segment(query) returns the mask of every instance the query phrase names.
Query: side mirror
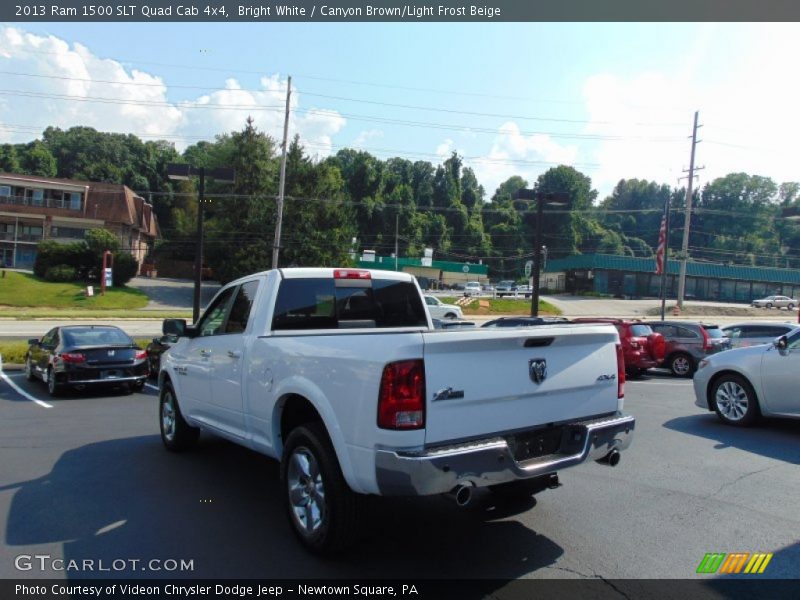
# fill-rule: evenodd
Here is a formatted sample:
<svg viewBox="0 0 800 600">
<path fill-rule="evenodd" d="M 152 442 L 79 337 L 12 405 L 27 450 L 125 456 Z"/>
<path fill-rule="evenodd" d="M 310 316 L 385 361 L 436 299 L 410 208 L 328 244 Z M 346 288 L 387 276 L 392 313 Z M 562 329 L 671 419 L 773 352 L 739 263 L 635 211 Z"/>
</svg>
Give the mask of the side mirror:
<svg viewBox="0 0 800 600">
<path fill-rule="evenodd" d="M 186 320 L 182 319 L 165 319 L 162 324 L 162 332 L 166 335 L 172 335 L 179 337 L 186 335 L 186 328 L 187 330 Z"/>
<path fill-rule="evenodd" d="M 773 343 L 776 348 L 780 351 L 784 351 L 787 349 L 788 343 L 786 335 L 783 335 L 775 340 Z"/>
<path fill-rule="evenodd" d="M 28 344 L 31 346 L 39 346 L 40 344 L 40 340 L 36 338 L 31 338 L 33 339 L 28 339 Z"/>
</svg>

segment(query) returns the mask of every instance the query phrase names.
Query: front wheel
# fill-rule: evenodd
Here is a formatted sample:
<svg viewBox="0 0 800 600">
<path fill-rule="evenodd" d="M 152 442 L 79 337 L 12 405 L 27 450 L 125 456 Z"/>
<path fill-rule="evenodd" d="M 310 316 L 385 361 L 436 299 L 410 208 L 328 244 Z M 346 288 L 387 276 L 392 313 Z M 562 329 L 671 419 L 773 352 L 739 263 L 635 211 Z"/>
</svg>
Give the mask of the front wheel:
<svg viewBox="0 0 800 600">
<path fill-rule="evenodd" d="M 767 303 L 766 306 L 767 309 L 769 309 L 773 308 L 773 304 L 771 303 Z"/>
<path fill-rule="evenodd" d="M 159 419 L 162 442 L 167 449 L 174 452 L 178 452 L 190 449 L 197 444 L 200 432 L 198 428 L 192 427 L 186 422 L 180 410 L 174 390 L 169 382 L 165 382 L 160 392 L 159 405 Z"/>
<path fill-rule="evenodd" d="M 36 379 L 31 362 L 30 356 L 26 358 L 25 367 L 25 376 L 27 381 L 31 382 Z"/>
<path fill-rule="evenodd" d="M 789 303 L 787 306 L 787 310 L 791 311 L 793 310 L 795 305 L 793 303 Z"/>
<path fill-rule="evenodd" d="M 694 370 L 694 363 L 691 357 L 686 354 L 676 354 L 670 359 L 669 367 L 673 375 L 677 377 L 690 377 Z"/>
<path fill-rule="evenodd" d="M 444 315 L 445 320 L 446 319 L 455 319 L 457 314 L 450 312 Z"/>
<path fill-rule="evenodd" d="M 350 489 L 342 473 L 334 450 L 327 433 L 321 423 L 308 423 L 294 429 L 287 438 L 281 461 L 281 478 L 288 518 L 293 531 L 304 545 L 314 553 L 329 554 L 346 548 L 355 542 L 358 531 L 358 520 L 361 497 Z"/>
<path fill-rule="evenodd" d="M 745 427 L 751 425 L 756 421 L 760 414 L 757 398 L 751 385 L 744 377 L 734 374 L 725 374 L 715 382 L 712 391 L 712 396 L 715 410 L 719 418 L 726 424 Z"/>
</svg>

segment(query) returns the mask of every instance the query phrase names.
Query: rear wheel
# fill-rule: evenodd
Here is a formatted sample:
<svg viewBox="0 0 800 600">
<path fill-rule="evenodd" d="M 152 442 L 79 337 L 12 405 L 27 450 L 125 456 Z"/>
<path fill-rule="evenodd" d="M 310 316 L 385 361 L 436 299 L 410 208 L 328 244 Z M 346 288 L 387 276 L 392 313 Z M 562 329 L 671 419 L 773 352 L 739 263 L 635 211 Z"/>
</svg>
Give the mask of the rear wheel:
<svg viewBox="0 0 800 600">
<path fill-rule="evenodd" d="M 766 306 L 767 309 L 769 309 L 773 308 L 773 304 L 771 303 L 767 303 Z"/>
<path fill-rule="evenodd" d="M 183 418 L 173 388 L 169 382 L 165 382 L 160 393 L 159 406 L 159 419 L 162 442 L 169 451 L 178 452 L 187 450 L 195 446 L 199 437 L 200 430 L 189 425 Z"/>
<path fill-rule="evenodd" d="M 755 393 L 751 385 L 744 377 L 734 374 L 725 374 L 714 383 L 712 390 L 712 396 L 715 410 L 718 416 L 724 423 L 742 427 L 752 425 L 760 415 L 758 403 Z"/>
<path fill-rule="evenodd" d="M 327 554 L 344 549 L 355 542 L 358 532 L 358 519 L 361 497 L 350 489 L 342 473 L 328 435 L 321 423 L 308 423 L 294 429 L 287 438 L 281 461 L 281 477 L 288 518 L 292 529 L 303 544 L 314 553 Z"/>
<path fill-rule="evenodd" d="M 793 303 L 789 303 L 787 306 L 787 310 L 791 311 L 792 310 L 794 309 L 794 305 Z"/>
<path fill-rule="evenodd" d="M 443 318 L 450 319 L 454 319 L 456 318 L 456 314 L 451 312 L 449 312 L 443 316 L 445 317 Z"/>
<path fill-rule="evenodd" d="M 679 353 L 672 356 L 669 362 L 669 366 L 672 374 L 678 377 L 691 377 L 695 368 L 693 359 L 687 354 Z"/>
<path fill-rule="evenodd" d="M 62 386 L 57 383 L 55 375 L 52 367 L 49 367 L 47 371 L 47 380 L 48 392 L 50 396 L 54 397 L 59 396 L 62 390 Z"/>
</svg>

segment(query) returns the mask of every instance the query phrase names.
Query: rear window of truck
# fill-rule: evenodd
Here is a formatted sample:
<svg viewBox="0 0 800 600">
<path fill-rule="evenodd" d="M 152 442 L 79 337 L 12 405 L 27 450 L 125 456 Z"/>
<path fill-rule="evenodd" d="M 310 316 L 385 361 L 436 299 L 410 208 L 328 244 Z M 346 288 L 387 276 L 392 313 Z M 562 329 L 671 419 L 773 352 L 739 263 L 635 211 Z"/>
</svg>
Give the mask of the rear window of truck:
<svg viewBox="0 0 800 600">
<path fill-rule="evenodd" d="M 297 330 L 351 328 L 375 328 L 427 326 L 426 314 L 416 287 L 410 282 L 374 279 L 359 286 L 337 287 L 334 279 L 321 278 L 285 279 L 280 283 L 272 326 L 272 330 Z"/>
</svg>

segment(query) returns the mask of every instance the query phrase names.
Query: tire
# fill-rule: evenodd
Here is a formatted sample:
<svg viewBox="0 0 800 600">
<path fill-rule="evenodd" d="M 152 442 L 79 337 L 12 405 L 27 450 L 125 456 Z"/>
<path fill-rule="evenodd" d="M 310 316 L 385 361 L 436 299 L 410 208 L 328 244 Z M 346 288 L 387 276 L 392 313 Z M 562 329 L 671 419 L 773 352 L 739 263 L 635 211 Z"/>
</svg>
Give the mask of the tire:
<svg viewBox="0 0 800 600">
<path fill-rule="evenodd" d="M 48 392 L 51 397 L 56 397 L 60 395 L 62 391 L 62 386 L 57 383 L 52 367 L 49 367 L 47 371 L 47 382 Z"/>
<path fill-rule="evenodd" d="M 130 390 L 133 392 L 140 392 L 143 390 L 145 383 L 144 381 L 140 381 L 142 382 L 137 382 L 130 384 Z"/>
<path fill-rule="evenodd" d="M 767 308 L 765 309 L 769 309 L 773 308 L 773 307 L 772 303 L 767 303 L 765 307 Z"/>
<path fill-rule="evenodd" d="M 694 361 L 690 355 L 683 353 L 676 353 L 670 358 L 669 367 L 673 375 L 677 377 L 691 377 L 695 370 L 695 366 Z"/>
<path fill-rule="evenodd" d="M 793 303 L 789 303 L 787 306 L 787 310 L 790 311 L 792 311 L 794 309 L 794 305 Z"/>
<path fill-rule="evenodd" d="M 443 318 L 448 319 L 454 319 L 456 318 L 456 314 L 451 312 L 446 313 Z"/>
<path fill-rule="evenodd" d="M 760 416 L 760 411 L 756 395 L 750 383 L 742 376 L 735 374 L 725 374 L 716 380 L 712 388 L 712 398 L 714 409 L 721 421 L 730 425 L 744 427 L 754 424 Z"/>
<path fill-rule="evenodd" d="M 181 413 L 177 398 L 170 383 L 165 382 L 160 392 L 159 399 L 159 425 L 162 441 L 167 450 L 174 452 L 179 452 L 191 449 L 196 445 L 200 432 L 199 428 L 192 427 L 185 421 Z"/>
<path fill-rule="evenodd" d="M 32 363 L 31 365 L 31 360 L 30 356 L 27 356 L 25 364 L 25 372 L 26 380 L 30 382 L 35 381 L 36 377 L 34 373 Z"/>
<path fill-rule="evenodd" d="M 157 379 L 160 368 L 160 359 L 156 358 L 150 358 L 149 361 L 149 372 L 148 377 L 153 379 Z"/>
<path fill-rule="evenodd" d="M 287 438 L 281 461 L 281 480 L 288 520 L 295 534 L 304 546 L 316 554 L 331 554 L 345 549 L 353 544 L 357 538 L 359 510 L 362 498 L 350 489 L 343 475 L 328 435 L 321 423 L 308 423 L 294 429 Z"/>
</svg>

